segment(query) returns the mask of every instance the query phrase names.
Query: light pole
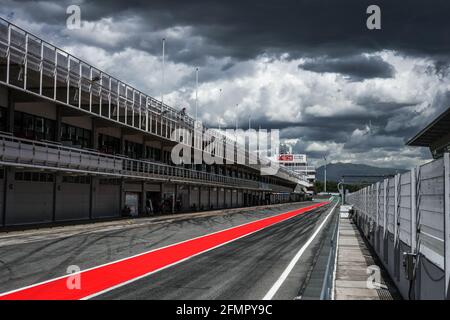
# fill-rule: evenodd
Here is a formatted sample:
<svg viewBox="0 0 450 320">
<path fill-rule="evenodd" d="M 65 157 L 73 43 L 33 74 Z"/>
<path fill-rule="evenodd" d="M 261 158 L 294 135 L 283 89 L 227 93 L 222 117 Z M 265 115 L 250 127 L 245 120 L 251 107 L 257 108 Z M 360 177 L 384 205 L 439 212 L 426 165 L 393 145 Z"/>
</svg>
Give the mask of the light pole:
<svg viewBox="0 0 450 320">
<path fill-rule="evenodd" d="M 235 129 L 237 132 L 238 126 L 238 108 L 239 104 L 236 104 L 235 109 Z"/>
<path fill-rule="evenodd" d="M 197 122 L 198 116 L 198 67 L 196 67 L 196 90 L 195 101 L 196 99 L 195 104 L 195 119 Z"/>
<path fill-rule="evenodd" d="M 165 38 L 163 38 L 162 41 L 162 84 L 161 97 L 161 101 L 162 107 L 164 104 L 164 91 L 165 73 Z"/>
<path fill-rule="evenodd" d="M 221 106 L 222 98 L 221 100 L 222 96 L 222 90 L 220 87 L 219 92 L 219 100 L 218 98 L 219 102 L 219 107 Z M 218 122 L 219 124 L 219 132 L 221 129 L 221 120 L 222 120 L 220 117 Z"/>
<path fill-rule="evenodd" d="M 325 155 L 324 157 L 325 162 L 324 171 L 324 191 L 326 194 L 327 190 L 326 188 L 327 184 L 327 160 Z"/>
<path fill-rule="evenodd" d="M 340 192 L 341 196 L 341 204 L 344 205 L 345 203 L 345 193 L 344 180 L 342 180 L 338 183 L 337 188 L 338 186 L 338 191 Z"/>
<path fill-rule="evenodd" d="M 235 118 L 235 140 L 237 146 L 237 138 L 238 122 L 238 104 L 236 104 L 235 113 L 236 113 Z"/>
</svg>

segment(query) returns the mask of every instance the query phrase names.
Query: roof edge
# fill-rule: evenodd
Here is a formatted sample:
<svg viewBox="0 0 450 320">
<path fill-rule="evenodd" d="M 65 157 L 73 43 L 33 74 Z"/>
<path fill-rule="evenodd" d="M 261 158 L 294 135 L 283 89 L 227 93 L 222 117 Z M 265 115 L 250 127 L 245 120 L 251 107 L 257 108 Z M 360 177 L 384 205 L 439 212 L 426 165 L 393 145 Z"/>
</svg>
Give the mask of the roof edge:
<svg viewBox="0 0 450 320">
<path fill-rule="evenodd" d="M 450 107 L 448 107 L 445 111 L 438 116 L 429 124 L 423 129 L 419 132 L 413 137 L 406 142 L 406 145 L 411 146 L 422 146 L 424 145 L 414 144 L 417 139 L 421 137 L 424 133 L 431 129 L 437 123 L 443 118 L 449 114 L 450 114 Z"/>
</svg>

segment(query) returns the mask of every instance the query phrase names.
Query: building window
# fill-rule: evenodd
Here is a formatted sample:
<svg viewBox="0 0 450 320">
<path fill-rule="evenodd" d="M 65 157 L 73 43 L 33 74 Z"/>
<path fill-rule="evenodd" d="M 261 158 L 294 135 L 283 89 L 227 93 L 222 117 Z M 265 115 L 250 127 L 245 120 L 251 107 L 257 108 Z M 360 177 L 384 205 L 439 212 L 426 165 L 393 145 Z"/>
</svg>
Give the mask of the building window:
<svg viewBox="0 0 450 320">
<path fill-rule="evenodd" d="M 103 134 L 99 134 L 98 137 L 98 150 L 105 153 L 110 154 L 121 154 L 120 145 L 120 139 L 107 135 Z"/>
<path fill-rule="evenodd" d="M 6 132 L 7 130 L 7 112 L 6 108 L 0 107 L 0 131 Z"/>
<path fill-rule="evenodd" d="M 86 129 L 77 127 L 62 123 L 61 126 L 61 142 L 66 145 L 81 148 L 92 148 L 91 139 L 91 130 Z"/>
<path fill-rule="evenodd" d="M 44 128 L 45 136 L 45 140 L 54 141 L 55 139 L 55 130 L 56 125 L 55 121 L 49 119 L 45 119 L 45 130 Z"/>
<path fill-rule="evenodd" d="M 145 157 L 147 159 L 157 161 L 161 161 L 161 150 L 157 148 L 149 146 L 146 146 L 145 149 L 146 150 Z"/>
<path fill-rule="evenodd" d="M 120 180 L 122 179 L 118 179 L 112 178 L 110 179 L 99 179 L 99 184 L 102 185 L 120 185 L 122 181 Z"/>
<path fill-rule="evenodd" d="M 135 159 L 139 159 L 143 157 L 143 145 L 138 143 L 132 142 L 125 140 L 125 155 L 131 158 Z"/>
<path fill-rule="evenodd" d="M 18 181 L 25 181 L 44 182 L 53 182 L 54 180 L 54 175 L 50 173 L 34 172 L 24 171 L 26 172 L 16 172 L 15 175 L 15 180 Z"/>
<path fill-rule="evenodd" d="M 15 111 L 14 116 L 14 133 L 17 137 L 24 138 L 32 140 L 44 140 L 55 141 L 55 121 L 41 117 L 17 111 Z"/>
<path fill-rule="evenodd" d="M 84 184 L 90 184 L 91 182 L 91 177 L 89 176 L 63 176 L 62 181 L 63 183 L 67 183 Z"/>
</svg>

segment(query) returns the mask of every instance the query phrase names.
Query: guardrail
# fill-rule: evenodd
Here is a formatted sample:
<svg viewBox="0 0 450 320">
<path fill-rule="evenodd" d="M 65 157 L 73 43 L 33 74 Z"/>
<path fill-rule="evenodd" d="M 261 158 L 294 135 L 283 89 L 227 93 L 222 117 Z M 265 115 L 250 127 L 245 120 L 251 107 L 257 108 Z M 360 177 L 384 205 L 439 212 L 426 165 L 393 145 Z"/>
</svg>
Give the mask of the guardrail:
<svg viewBox="0 0 450 320">
<path fill-rule="evenodd" d="M 449 153 L 445 153 L 444 157 L 417 167 L 408 172 L 396 175 L 392 178 L 382 181 L 350 194 L 346 196 L 346 201 L 354 206 L 357 222 L 372 245 L 402 294 L 405 298 L 425 299 L 430 298 L 438 299 L 449 298 L 450 268 L 450 164 Z"/>
</svg>

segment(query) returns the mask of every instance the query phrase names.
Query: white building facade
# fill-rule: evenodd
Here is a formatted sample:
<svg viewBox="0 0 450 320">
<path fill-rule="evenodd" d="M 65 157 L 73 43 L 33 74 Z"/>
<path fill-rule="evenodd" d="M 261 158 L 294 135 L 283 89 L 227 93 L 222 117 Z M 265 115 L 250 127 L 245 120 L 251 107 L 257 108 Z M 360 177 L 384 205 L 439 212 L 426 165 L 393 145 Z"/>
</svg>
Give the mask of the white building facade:
<svg viewBox="0 0 450 320">
<path fill-rule="evenodd" d="M 315 181 L 316 175 L 316 170 L 314 166 L 308 165 L 307 156 L 306 154 L 297 154 L 288 153 L 284 154 L 279 154 L 277 159 L 278 159 L 279 164 L 306 178 L 309 183 L 313 186 Z"/>
</svg>

